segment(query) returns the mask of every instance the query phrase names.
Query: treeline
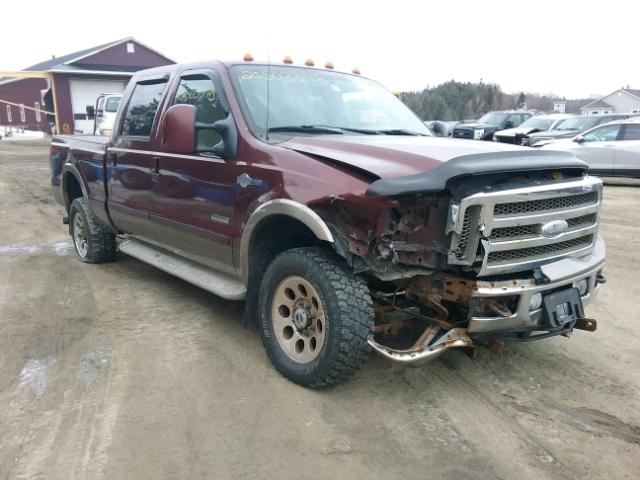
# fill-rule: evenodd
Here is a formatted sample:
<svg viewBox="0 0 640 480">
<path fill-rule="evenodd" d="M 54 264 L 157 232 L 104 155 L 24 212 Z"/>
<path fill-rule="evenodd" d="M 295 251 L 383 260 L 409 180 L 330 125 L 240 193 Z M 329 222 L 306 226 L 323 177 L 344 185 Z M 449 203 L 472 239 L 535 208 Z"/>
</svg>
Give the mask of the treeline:
<svg viewBox="0 0 640 480">
<path fill-rule="evenodd" d="M 553 112 L 553 101 L 556 97 L 550 94 L 546 95 L 520 92 L 513 94 L 503 92 L 500 86 L 496 84 L 461 82 L 451 80 L 432 88 L 428 87 L 423 90 L 414 92 L 403 92 L 400 99 L 423 120 L 454 120 L 477 119 L 485 113 L 494 110 L 506 110 L 524 108 L 549 112 Z M 567 100 L 567 113 L 579 113 L 579 108 L 587 104 L 592 99 Z"/>
</svg>

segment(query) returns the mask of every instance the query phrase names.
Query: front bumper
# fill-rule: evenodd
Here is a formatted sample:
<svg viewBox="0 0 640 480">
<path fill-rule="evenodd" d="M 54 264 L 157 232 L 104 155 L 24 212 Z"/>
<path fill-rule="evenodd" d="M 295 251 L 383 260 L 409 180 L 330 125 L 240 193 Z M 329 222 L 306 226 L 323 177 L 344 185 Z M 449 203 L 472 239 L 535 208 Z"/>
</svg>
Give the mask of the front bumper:
<svg viewBox="0 0 640 480">
<path fill-rule="evenodd" d="M 543 294 L 564 288 L 569 288 L 575 286 L 583 279 L 587 279 L 588 286 L 586 294 L 582 296 L 582 301 L 585 307 L 597 292 L 600 286 L 596 280 L 604 265 L 606 249 L 603 239 L 598 238 L 594 247 L 590 254 L 580 258 L 566 258 L 540 267 L 543 274 L 549 281 L 543 284 L 537 284 L 533 278 L 506 280 L 495 282 L 478 282 L 478 288 L 472 297 L 480 299 L 498 299 L 517 295 L 517 307 L 514 313 L 508 316 L 470 316 L 467 332 L 471 335 L 476 334 L 519 332 L 541 330 L 545 328 L 542 309 L 530 311 L 529 307 L 532 296 L 537 293 Z"/>
<path fill-rule="evenodd" d="M 464 348 L 473 347 L 475 342 L 503 338 L 513 335 L 539 331 L 548 331 L 542 309 L 530 310 L 531 297 L 537 293 L 545 294 L 574 287 L 583 279 L 587 279 L 587 291 L 581 297 L 584 306 L 592 300 L 599 289 L 598 278 L 601 274 L 605 262 L 606 248 L 603 240 L 599 238 L 590 254 L 577 258 L 566 258 L 541 266 L 540 269 L 547 283 L 536 283 L 535 278 L 530 278 L 494 281 L 478 281 L 471 297 L 472 302 L 482 304 L 488 301 L 497 301 L 501 299 L 517 297 L 517 307 L 507 315 L 496 312 L 495 316 L 476 316 L 470 314 L 467 328 L 453 328 L 434 341 L 426 344 L 421 349 L 399 350 L 390 348 L 377 342 L 371 335 L 368 339 L 369 345 L 382 356 L 401 363 L 417 364 L 432 360 L 451 348 Z M 554 334 L 549 333 L 539 338 Z"/>
</svg>

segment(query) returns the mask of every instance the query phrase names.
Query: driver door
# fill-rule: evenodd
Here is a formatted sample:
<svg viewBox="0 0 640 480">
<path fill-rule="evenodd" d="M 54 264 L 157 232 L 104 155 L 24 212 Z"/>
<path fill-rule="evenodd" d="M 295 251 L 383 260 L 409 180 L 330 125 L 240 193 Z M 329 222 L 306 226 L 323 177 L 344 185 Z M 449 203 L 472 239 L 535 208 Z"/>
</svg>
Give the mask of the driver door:
<svg viewBox="0 0 640 480">
<path fill-rule="evenodd" d="M 582 137 L 582 142 L 578 144 L 579 148 L 575 152 L 579 158 L 583 160 L 589 164 L 589 168 L 597 172 L 604 172 L 611 171 L 614 165 L 615 151 L 614 149 L 621 130 L 621 124 L 611 124 L 596 128 L 586 133 Z"/>
<path fill-rule="evenodd" d="M 150 216 L 155 228 L 157 241 L 166 247 L 198 262 L 231 274 L 235 273 L 232 256 L 232 239 L 237 225 L 234 217 L 236 197 L 240 189 L 237 183 L 238 169 L 234 160 L 227 161 L 209 152 L 197 152 L 195 144 L 193 153 L 188 155 L 176 154 L 159 149 L 155 157 L 155 176 L 153 187 L 159 209 Z M 228 117 L 228 108 L 221 99 L 221 86 L 214 71 L 184 71 L 174 86 L 168 105 L 187 104 L 197 106 L 196 122 L 210 124 Z M 209 149 L 221 141 L 221 137 L 211 129 L 198 131 L 196 142 L 198 150 Z"/>
</svg>

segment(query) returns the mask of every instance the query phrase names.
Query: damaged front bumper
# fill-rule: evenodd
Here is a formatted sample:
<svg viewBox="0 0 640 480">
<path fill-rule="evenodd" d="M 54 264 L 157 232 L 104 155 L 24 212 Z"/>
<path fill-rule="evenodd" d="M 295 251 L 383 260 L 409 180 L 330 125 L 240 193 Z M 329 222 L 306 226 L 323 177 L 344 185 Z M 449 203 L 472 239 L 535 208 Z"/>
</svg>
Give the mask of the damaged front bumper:
<svg viewBox="0 0 640 480">
<path fill-rule="evenodd" d="M 537 293 L 542 297 L 550 293 L 579 287 L 582 281 L 581 299 L 583 305 L 587 305 L 597 292 L 603 280 L 602 271 L 604 265 L 606 250 L 603 239 L 598 238 L 594 248 L 589 255 L 578 258 L 567 258 L 541 266 L 537 277 L 492 281 L 476 280 L 462 295 L 458 289 L 455 294 L 462 299 L 465 295 L 470 298 L 463 299 L 470 305 L 468 323 L 465 328 L 451 328 L 445 331 L 434 326 L 430 326 L 412 348 L 404 350 L 394 349 L 380 343 L 371 335 L 368 340 L 369 345 L 377 352 L 387 358 L 404 363 L 423 363 L 435 358 L 447 350 L 453 348 L 469 348 L 474 346 L 476 342 L 486 342 L 497 339 L 507 339 L 526 341 L 561 334 L 567 334 L 574 328 L 595 330 L 595 321 L 582 321 L 569 325 L 564 329 L 551 329 L 540 305 L 531 301 Z M 494 307 L 492 313 L 487 315 L 487 309 L 473 307 L 480 305 L 505 305 L 509 303 L 513 308 Z M 540 335 L 530 336 L 532 332 L 546 332 Z M 586 280 L 586 291 L 582 282 Z"/>
</svg>

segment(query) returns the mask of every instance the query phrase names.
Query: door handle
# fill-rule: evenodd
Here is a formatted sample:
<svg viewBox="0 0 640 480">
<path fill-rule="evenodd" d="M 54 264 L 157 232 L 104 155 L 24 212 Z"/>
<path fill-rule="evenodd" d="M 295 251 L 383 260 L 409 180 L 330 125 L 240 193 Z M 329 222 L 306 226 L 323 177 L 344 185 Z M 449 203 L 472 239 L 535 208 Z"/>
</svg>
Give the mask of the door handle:
<svg viewBox="0 0 640 480">
<path fill-rule="evenodd" d="M 159 168 L 159 164 L 160 158 L 158 157 L 153 157 L 154 165 L 150 170 L 152 182 L 159 183 L 160 179 Z"/>
</svg>

